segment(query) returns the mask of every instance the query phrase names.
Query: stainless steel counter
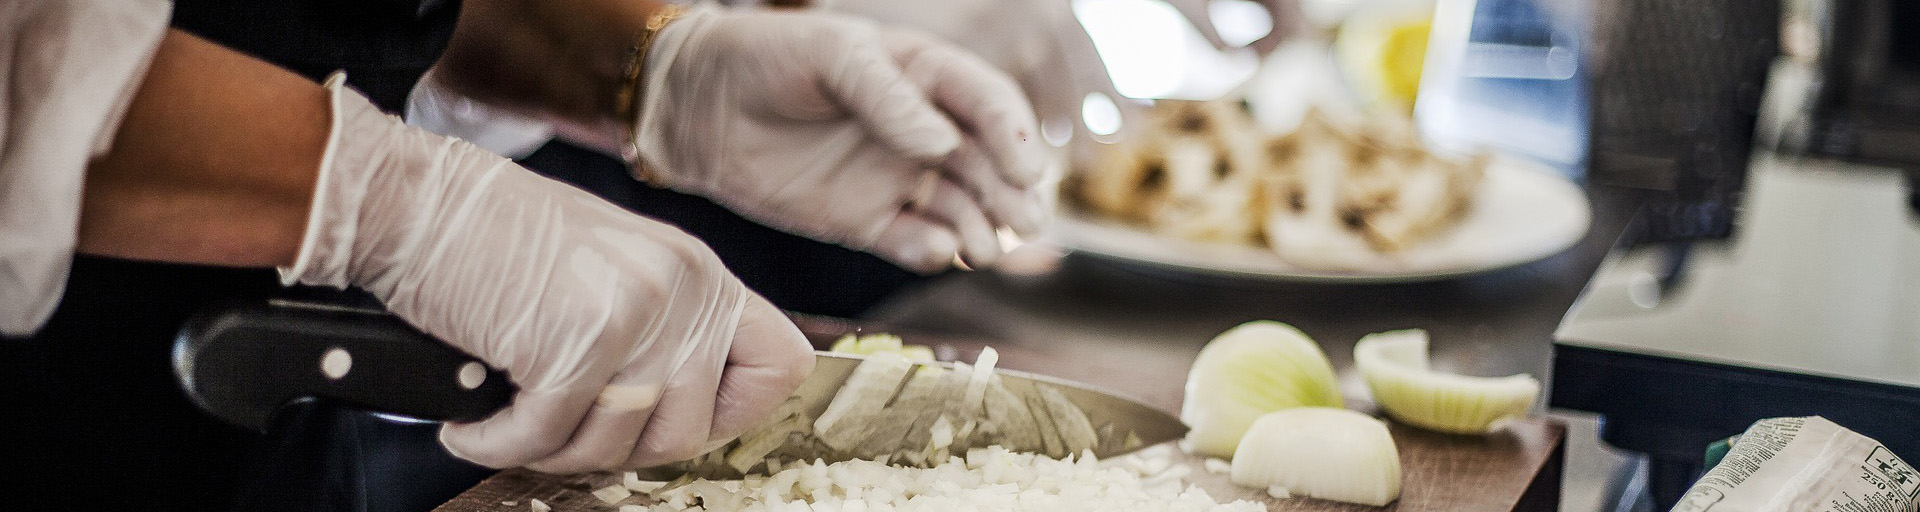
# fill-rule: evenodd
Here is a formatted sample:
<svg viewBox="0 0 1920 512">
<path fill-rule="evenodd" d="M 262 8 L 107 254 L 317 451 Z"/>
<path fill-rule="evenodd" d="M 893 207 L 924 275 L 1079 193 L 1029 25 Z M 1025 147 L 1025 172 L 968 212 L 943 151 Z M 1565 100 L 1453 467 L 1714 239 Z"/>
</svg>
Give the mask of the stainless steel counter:
<svg viewBox="0 0 1920 512">
<path fill-rule="evenodd" d="M 1920 226 L 1910 208 L 1904 174 L 1899 170 L 1814 159 L 1755 158 L 1746 205 L 1737 222 L 1741 232 L 1731 240 L 1694 243 L 1684 256 L 1676 259 L 1673 246 L 1654 246 L 1623 252 L 1609 259 L 1586 296 L 1557 335 L 1568 345 L 1920 388 Z M 1658 281 L 1678 261 L 1677 280 L 1664 289 Z"/>
</svg>

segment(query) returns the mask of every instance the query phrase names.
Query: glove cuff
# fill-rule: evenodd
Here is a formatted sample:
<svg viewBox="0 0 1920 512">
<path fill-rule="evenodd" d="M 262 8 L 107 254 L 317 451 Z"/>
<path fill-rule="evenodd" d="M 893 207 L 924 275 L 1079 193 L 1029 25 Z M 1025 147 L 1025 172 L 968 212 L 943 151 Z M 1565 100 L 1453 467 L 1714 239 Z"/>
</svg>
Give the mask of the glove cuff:
<svg viewBox="0 0 1920 512">
<path fill-rule="evenodd" d="M 677 91 L 671 91 L 670 72 L 683 48 L 699 33 L 703 32 L 723 15 L 724 8 L 703 2 L 691 5 L 672 22 L 659 30 L 645 56 L 638 108 L 635 113 L 632 149 L 636 154 L 630 156 L 631 170 L 636 178 L 660 187 L 679 188 L 688 184 L 689 179 L 672 156 L 674 150 L 666 140 L 666 135 L 677 127 L 691 125 L 678 119 L 686 114 L 674 110 L 669 98 L 678 97 Z"/>
<path fill-rule="evenodd" d="M 316 180 L 316 188 L 300 250 L 292 266 L 279 269 L 283 285 L 297 283 L 343 288 L 349 285 L 361 286 L 386 301 L 400 276 L 393 272 L 397 263 L 409 260 L 427 240 L 433 223 L 444 223 L 442 208 L 445 203 L 459 204 L 479 178 L 460 179 L 448 168 L 461 166 L 466 159 L 475 156 L 505 162 L 503 158 L 456 139 L 447 138 L 405 125 L 398 117 L 383 112 L 366 97 L 348 87 L 344 72 L 336 72 L 323 83 L 330 93 L 332 123 Z"/>
<path fill-rule="evenodd" d="M 371 115 L 384 115 L 363 96 L 346 86 L 346 73 L 337 70 L 321 84 L 330 91 L 331 125 L 316 179 L 315 191 L 299 252 L 292 266 L 277 268 L 283 285 L 304 284 L 345 288 L 348 284 L 347 273 L 360 203 L 364 202 L 370 173 L 335 172 L 336 168 L 365 168 L 366 152 L 342 147 L 349 145 L 347 126 L 367 123 L 362 118 Z M 378 141 L 381 135 L 369 133 L 367 137 Z"/>
</svg>

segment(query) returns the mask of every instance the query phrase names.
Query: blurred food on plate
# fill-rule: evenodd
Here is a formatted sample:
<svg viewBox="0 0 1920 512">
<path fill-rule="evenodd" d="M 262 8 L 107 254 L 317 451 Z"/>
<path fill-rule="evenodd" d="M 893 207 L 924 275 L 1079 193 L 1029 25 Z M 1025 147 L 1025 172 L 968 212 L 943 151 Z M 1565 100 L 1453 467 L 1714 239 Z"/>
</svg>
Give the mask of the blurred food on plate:
<svg viewBox="0 0 1920 512">
<path fill-rule="evenodd" d="M 1144 130 L 1132 139 L 1104 148 L 1091 168 L 1070 182 L 1069 198 L 1091 211 L 1162 233 L 1196 241 L 1257 244 L 1263 239 L 1261 221 L 1265 200 L 1260 196 L 1264 162 L 1259 154 L 1261 139 L 1248 116 L 1237 107 L 1221 102 L 1164 100 L 1148 111 Z"/>
<path fill-rule="evenodd" d="M 1260 130 L 1240 102 L 1161 100 L 1147 111 L 1147 122 L 1069 176 L 1061 191 L 1067 205 L 1079 212 L 1187 241 L 1266 246 L 1291 263 L 1309 268 L 1344 269 L 1436 239 L 1461 222 L 1473 206 L 1490 157 L 1485 153 L 1462 156 L 1443 155 L 1427 150 L 1408 119 L 1388 112 L 1347 121 L 1310 109 L 1291 133 L 1271 134 Z"/>
</svg>

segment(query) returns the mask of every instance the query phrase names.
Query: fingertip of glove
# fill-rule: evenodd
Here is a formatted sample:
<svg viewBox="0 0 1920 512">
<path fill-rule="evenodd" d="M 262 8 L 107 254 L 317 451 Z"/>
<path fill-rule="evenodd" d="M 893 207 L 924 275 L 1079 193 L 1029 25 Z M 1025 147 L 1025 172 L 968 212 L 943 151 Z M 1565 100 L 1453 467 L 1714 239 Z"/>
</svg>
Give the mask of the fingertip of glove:
<svg viewBox="0 0 1920 512">
<path fill-rule="evenodd" d="M 951 267 L 954 255 L 959 251 L 959 243 L 957 237 L 945 231 L 930 231 L 923 233 L 918 242 L 896 248 L 893 252 L 895 262 L 908 270 L 924 275 L 934 274 Z"/>
<path fill-rule="evenodd" d="M 477 431 L 481 427 L 475 423 L 444 423 L 438 434 L 438 441 L 447 453 L 462 460 L 493 469 L 505 469 L 521 465 L 532 459 L 518 460 L 495 453 L 487 453 L 468 449 L 470 440 L 482 437 Z"/>
</svg>

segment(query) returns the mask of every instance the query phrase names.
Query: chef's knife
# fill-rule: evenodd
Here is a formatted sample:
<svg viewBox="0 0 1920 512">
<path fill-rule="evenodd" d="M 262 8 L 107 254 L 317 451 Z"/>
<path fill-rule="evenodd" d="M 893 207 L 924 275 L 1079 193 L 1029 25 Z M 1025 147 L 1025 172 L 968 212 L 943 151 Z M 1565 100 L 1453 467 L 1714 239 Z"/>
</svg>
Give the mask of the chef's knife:
<svg viewBox="0 0 1920 512">
<path fill-rule="evenodd" d="M 1047 407 L 1039 397 L 1043 390 L 1057 392 L 1080 410 L 1097 436 L 1091 450 L 1096 456 L 1105 457 L 1123 454 L 1184 436 L 1188 429 L 1178 418 L 1166 412 L 1139 402 L 1082 384 L 1047 376 L 1012 370 L 995 368 L 993 373 L 1011 393 L 1027 404 L 1029 412 L 1037 418 L 1073 413 Z M 866 357 L 816 351 L 816 368 L 795 392 L 794 399 L 801 401 L 800 408 L 816 419 L 854 374 L 857 367 L 866 361 Z M 1042 444 L 1022 445 L 1010 439 L 992 440 L 1014 451 L 1053 452 Z M 914 373 L 936 367 L 945 370 L 955 370 L 952 362 L 916 362 Z M 917 411 L 901 410 L 900 396 L 891 399 L 882 414 L 912 414 Z M 1052 419 L 1043 419 L 1040 428 L 1046 428 Z M 917 450 L 920 446 L 902 446 L 895 448 Z"/>
<path fill-rule="evenodd" d="M 213 308 L 191 319 L 179 334 L 173 348 L 174 370 L 187 395 L 205 410 L 225 421 L 264 432 L 273 414 L 287 402 L 307 398 L 325 398 L 339 401 L 350 407 L 432 421 L 468 421 L 481 419 L 506 406 L 516 389 L 505 374 L 382 311 L 303 302 L 275 300 L 266 302 Z"/>
<path fill-rule="evenodd" d="M 189 395 L 202 407 L 227 421 L 262 430 L 275 410 L 289 401 L 307 397 L 331 398 L 362 409 L 438 421 L 478 420 L 508 405 L 515 388 L 502 373 L 420 331 L 386 312 L 275 300 L 268 304 L 227 308 L 200 315 L 183 330 L 175 345 L 175 371 Z M 1080 410 L 1097 435 L 1094 454 L 1107 457 L 1181 437 L 1188 428 L 1171 414 L 1131 400 L 1060 379 L 998 368 L 994 372 L 1008 391 L 1030 406 L 1034 417 L 1050 416 L 1041 390 L 1064 397 Z M 814 371 L 793 394 L 809 417 L 818 417 L 863 361 L 864 357 L 818 352 Z M 953 369 L 952 363 L 916 363 L 916 372 L 931 366 Z M 1017 450 L 1045 451 L 1043 446 L 1007 446 Z"/>
</svg>

